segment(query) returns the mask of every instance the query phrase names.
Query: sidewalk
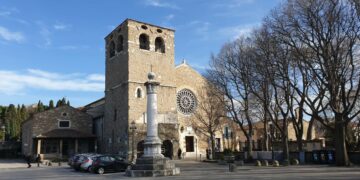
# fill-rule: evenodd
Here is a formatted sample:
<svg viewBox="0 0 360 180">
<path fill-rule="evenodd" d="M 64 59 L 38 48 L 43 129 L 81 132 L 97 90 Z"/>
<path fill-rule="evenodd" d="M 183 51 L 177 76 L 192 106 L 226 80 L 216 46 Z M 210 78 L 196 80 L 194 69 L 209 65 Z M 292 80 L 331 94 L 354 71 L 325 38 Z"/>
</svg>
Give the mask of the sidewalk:
<svg viewBox="0 0 360 180">
<path fill-rule="evenodd" d="M 3 169 L 23 168 L 27 168 L 28 166 L 24 159 L 0 159 L 0 170 Z M 40 167 L 59 167 L 57 163 L 52 165 L 53 166 L 48 166 L 40 163 Z M 37 165 L 37 163 L 31 163 L 31 168 L 38 168 Z M 63 162 L 62 165 L 63 166 L 67 166 L 67 163 Z"/>
<path fill-rule="evenodd" d="M 26 164 L 25 160 L 21 159 L 0 159 L 0 169 L 4 169 L 19 168 L 27 168 L 27 162 Z M 32 166 L 35 166 L 35 164 L 32 164 Z"/>
</svg>

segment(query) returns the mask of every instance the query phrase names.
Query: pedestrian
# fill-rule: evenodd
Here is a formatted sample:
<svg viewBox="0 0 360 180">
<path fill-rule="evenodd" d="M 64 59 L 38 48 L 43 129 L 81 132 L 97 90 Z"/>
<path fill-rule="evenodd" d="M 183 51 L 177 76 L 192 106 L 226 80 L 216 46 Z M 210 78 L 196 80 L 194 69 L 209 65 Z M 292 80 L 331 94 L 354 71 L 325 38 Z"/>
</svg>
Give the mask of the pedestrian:
<svg viewBox="0 0 360 180">
<path fill-rule="evenodd" d="M 178 155 L 177 153 L 178 156 L 178 159 L 181 159 L 182 151 L 179 147 L 178 151 Z"/>
<path fill-rule="evenodd" d="M 40 167 L 40 161 L 41 159 L 40 154 L 37 154 L 36 160 L 37 166 L 38 167 Z"/>
<path fill-rule="evenodd" d="M 26 163 L 28 164 L 28 168 L 31 168 L 31 156 L 30 155 L 26 155 L 25 158 Z"/>
<path fill-rule="evenodd" d="M 210 159 L 210 156 L 209 149 L 206 149 L 206 158 L 209 159 Z"/>
</svg>

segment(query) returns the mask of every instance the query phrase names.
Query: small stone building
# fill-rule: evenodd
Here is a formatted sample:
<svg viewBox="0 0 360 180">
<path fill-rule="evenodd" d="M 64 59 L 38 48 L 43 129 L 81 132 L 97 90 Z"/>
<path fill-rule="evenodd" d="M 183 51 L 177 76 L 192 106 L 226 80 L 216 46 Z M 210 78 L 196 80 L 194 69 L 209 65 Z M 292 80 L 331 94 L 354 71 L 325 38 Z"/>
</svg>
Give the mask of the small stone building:
<svg viewBox="0 0 360 180">
<path fill-rule="evenodd" d="M 96 136 L 92 134 L 93 130 L 92 117 L 86 113 L 83 112 L 70 106 L 62 106 L 56 108 L 34 114 L 28 119 L 22 123 L 22 151 L 24 155 L 30 155 L 34 156 L 37 154 L 41 155 L 42 159 L 65 158 L 76 153 L 87 152 L 92 152 L 96 151 Z"/>
</svg>

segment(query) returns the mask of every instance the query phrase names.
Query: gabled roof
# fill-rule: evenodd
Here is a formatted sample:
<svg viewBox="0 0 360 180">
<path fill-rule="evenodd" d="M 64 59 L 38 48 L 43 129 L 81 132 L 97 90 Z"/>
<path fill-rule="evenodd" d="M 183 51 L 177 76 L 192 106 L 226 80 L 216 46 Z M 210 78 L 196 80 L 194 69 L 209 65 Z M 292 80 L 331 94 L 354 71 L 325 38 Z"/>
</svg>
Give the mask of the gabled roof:
<svg viewBox="0 0 360 180">
<path fill-rule="evenodd" d="M 66 105 L 62 105 L 64 106 L 61 106 L 50 109 L 40 112 L 35 113 L 30 115 L 30 117 L 22 122 L 21 124 L 23 124 L 27 122 L 32 120 L 41 114 L 53 111 L 59 109 L 63 108 L 67 108 L 77 112 L 83 113 L 91 117 L 90 115 L 84 112 L 79 109 L 75 108 L 71 106 Z"/>
<path fill-rule="evenodd" d="M 175 70 L 177 70 L 181 68 L 187 68 L 191 70 L 193 72 L 197 74 L 203 78 L 204 78 L 203 75 L 202 75 L 190 65 L 187 63 L 185 59 L 183 59 L 181 64 L 179 64 L 175 66 Z"/>
</svg>

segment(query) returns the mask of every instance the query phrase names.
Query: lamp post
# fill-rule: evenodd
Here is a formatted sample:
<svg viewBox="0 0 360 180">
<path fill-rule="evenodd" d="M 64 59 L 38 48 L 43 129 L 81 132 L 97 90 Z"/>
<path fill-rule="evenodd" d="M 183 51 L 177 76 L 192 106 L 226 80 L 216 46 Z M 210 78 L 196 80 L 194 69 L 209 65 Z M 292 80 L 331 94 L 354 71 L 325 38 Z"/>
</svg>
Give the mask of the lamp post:
<svg viewBox="0 0 360 180">
<path fill-rule="evenodd" d="M 2 136 L 3 140 L 2 138 L 3 142 L 5 142 L 5 135 L 6 133 L 5 129 L 5 125 L 3 125 L 2 124 L 1 129 L 3 133 L 3 138 Z"/>
<path fill-rule="evenodd" d="M 273 142 L 274 136 L 273 138 L 274 134 L 273 135 L 274 131 L 274 127 L 272 121 L 268 121 L 270 122 L 268 123 L 270 128 L 270 132 L 269 134 L 271 142 L 272 159 L 272 161 L 273 163 L 275 159 L 273 158 L 275 158 L 274 155 L 274 140 Z"/>
<path fill-rule="evenodd" d="M 135 158 L 135 132 L 137 128 L 135 123 L 133 120 L 130 125 L 130 129 L 132 133 L 132 153 L 131 162 L 133 162 Z"/>
</svg>

